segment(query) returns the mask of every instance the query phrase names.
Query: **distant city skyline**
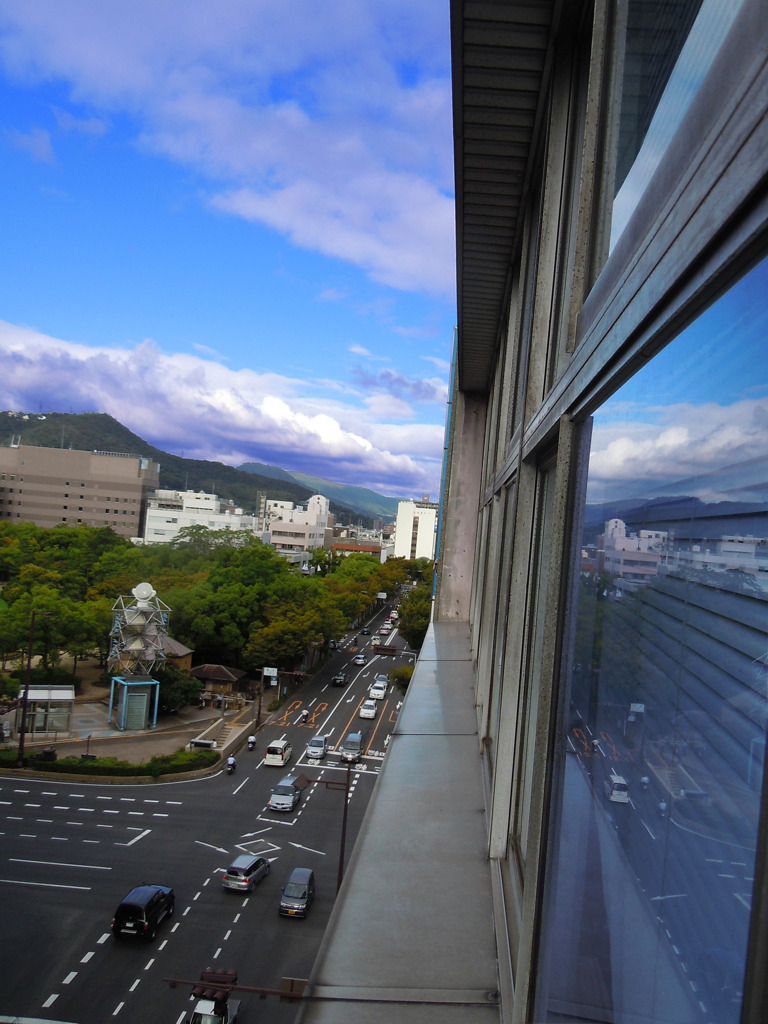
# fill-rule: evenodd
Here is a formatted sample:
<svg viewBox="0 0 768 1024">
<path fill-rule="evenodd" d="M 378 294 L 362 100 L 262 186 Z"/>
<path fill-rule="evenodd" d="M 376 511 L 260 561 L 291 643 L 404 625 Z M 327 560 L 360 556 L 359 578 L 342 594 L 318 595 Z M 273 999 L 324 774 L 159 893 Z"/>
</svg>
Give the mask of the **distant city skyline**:
<svg viewBox="0 0 768 1024">
<path fill-rule="evenodd" d="M 25 411 L 105 411 L 162 450 L 231 465 L 259 461 L 405 497 L 438 492 L 449 372 L 456 313 L 450 62 L 448 5 L 442 2 L 296 0 L 291 5 L 235 0 L 223 7 L 196 0 L 166 3 L 39 5 L 0 0 L 0 77 L 3 177 L 0 201 L 6 238 L 0 269 L 0 350 L 4 358 L 0 406 Z"/>
</svg>

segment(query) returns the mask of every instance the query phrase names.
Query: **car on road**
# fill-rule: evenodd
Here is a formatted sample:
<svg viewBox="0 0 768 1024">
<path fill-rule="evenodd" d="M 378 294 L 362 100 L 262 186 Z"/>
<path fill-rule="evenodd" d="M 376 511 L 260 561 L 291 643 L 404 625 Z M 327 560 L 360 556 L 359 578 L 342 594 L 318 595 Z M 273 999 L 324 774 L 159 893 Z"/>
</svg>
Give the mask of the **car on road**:
<svg viewBox="0 0 768 1024">
<path fill-rule="evenodd" d="M 379 628 L 379 633 L 382 635 L 390 635 L 392 627 L 389 622 L 384 622 Z"/>
<path fill-rule="evenodd" d="M 324 757 L 327 749 L 326 737 L 322 735 L 316 735 L 311 738 L 307 744 L 306 751 L 307 757 L 318 759 Z"/>
<path fill-rule="evenodd" d="M 279 910 L 280 915 L 287 916 L 305 917 L 312 903 L 315 891 L 314 874 L 311 868 L 294 868 L 282 889 Z"/>
<path fill-rule="evenodd" d="M 135 935 L 150 941 L 154 938 L 160 922 L 174 913 L 175 895 L 173 887 L 154 884 L 143 884 L 132 889 L 121 902 L 116 910 L 112 921 L 111 930 L 116 939 L 129 935 Z"/>
<path fill-rule="evenodd" d="M 374 700 L 380 700 L 385 698 L 387 693 L 388 685 L 387 681 L 378 676 L 371 686 L 369 693 L 370 698 Z"/>
<path fill-rule="evenodd" d="M 351 732 L 345 738 L 340 747 L 340 757 L 342 762 L 357 763 L 362 755 L 362 733 L 358 732 Z"/>
<path fill-rule="evenodd" d="M 266 858 L 249 854 L 242 854 L 235 859 L 222 876 L 222 886 L 229 890 L 251 892 L 256 884 L 268 875 L 270 871 L 270 863 Z"/>
<path fill-rule="evenodd" d="M 286 740 L 281 739 L 273 741 L 269 744 L 265 752 L 264 763 L 268 765 L 283 766 L 288 763 L 292 755 L 292 745 Z"/>
<path fill-rule="evenodd" d="M 366 626 L 363 626 L 360 631 L 362 635 L 369 635 L 370 633 L 370 628 Z"/>
<path fill-rule="evenodd" d="M 356 655 L 353 660 L 354 665 L 365 665 L 367 660 L 365 654 L 361 652 Z"/>
<path fill-rule="evenodd" d="M 283 778 L 275 787 L 272 792 L 268 802 L 268 806 L 270 810 L 285 812 L 290 812 L 296 805 L 299 801 L 301 796 L 301 791 L 296 784 L 298 780 L 296 776 L 289 775 Z"/>
<path fill-rule="evenodd" d="M 333 676 L 331 681 L 331 685 L 336 686 L 345 686 L 349 678 L 345 672 L 339 672 Z"/>
<path fill-rule="evenodd" d="M 371 646 L 378 646 L 381 642 L 381 638 L 378 633 L 371 637 Z"/>
<path fill-rule="evenodd" d="M 362 702 L 358 712 L 359 717 L 363 718 L 372 719 L 376 717 L 377 713 L 377 702 L 373 699 L 367 699 Z"/>
</svg>

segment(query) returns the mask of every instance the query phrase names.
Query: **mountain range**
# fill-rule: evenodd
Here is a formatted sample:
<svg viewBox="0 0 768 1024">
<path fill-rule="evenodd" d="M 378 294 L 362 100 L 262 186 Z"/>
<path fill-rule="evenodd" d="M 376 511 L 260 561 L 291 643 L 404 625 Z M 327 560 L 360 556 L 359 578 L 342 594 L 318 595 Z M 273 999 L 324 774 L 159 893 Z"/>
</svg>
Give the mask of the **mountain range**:
<svg viewBox="0 0 768 1024">
<path fill-rule="evenodd" d="M 342 485 L 306 474 L 292 473 L 279 468 L 258 463 L 247 463 L 238 469 L 219 462 L 183 458 L 154 447 L 107 414 L 97 413 L 21 413 L 7 410 L 0 413 L 0 447 L 17 443 L 52 448 L 69 448 L 86 451 L 104 451 L 135 455 L 151 459 L 160 464 L 160 484 L 163 489 L 204 491 L 232 501 L 247 511 L 255 510 L 261 493 L 274 500 L 302 503 L 314 493 L 322 494 L 331 501 L 331 510 L 339 522 L 349 524 L 360 522 L 370 527 L 373 518 L 395 519 L 399 499 L 385 496 L 364 488 Z"/>
</svg>

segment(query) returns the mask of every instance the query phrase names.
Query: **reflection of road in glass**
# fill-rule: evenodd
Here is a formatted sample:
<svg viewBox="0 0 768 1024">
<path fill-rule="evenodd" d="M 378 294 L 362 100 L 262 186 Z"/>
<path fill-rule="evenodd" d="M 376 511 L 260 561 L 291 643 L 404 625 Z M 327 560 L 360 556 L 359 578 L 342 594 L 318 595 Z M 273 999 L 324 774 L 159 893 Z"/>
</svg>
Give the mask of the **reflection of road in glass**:
<svg viewBox="0 0 768 1024">
<path fill-rule="evenodd" d="M 697 997 L 687 979 L 656 911 L 637 879 L 632 875 L 608 814 L 608 802 L 602 797 L 602 784 L 592 787 L 579 757 L 571 755 L 566 758 L 564 805 L 567 809 L 561 824 L 561 847 L 568 855 L 560 856 L 553 905 L 555 919 L 551 923 L 547 953 L 555 967 L 550 973 L 550 990 L 547 996 L 550 1011 L 575 1014 L 575 1019 L 590 1019 L 585 1008 L 603 1007 L 606 1020 L 638 1019 L 688 1022 L 700 1019 Z M 623 811 L 615 816 L 619 834 L 632 810 L 629 805 L 610 804 L 610 812 Z"/>
<path fill-rule="evenodd" d="M 725 798 L 719 803 L 678 793 L 677 781 L 690 778 L 679 758 L 673 763 L 655 750 L 652 738 L 647 742 L 648 760 L 640 763 L 624 745 L 624 737 L 600 728 L 596 744 L 590 730 L 582 723 L 573 725 L 569 736 L 591 786 L 597 812 L 622 850 L 658 927 L 658 933 L 690 985 L 701 1020 L 727 1024 L 738 1021 L 751 898 L 754 851 L 738 838 L 746 839 L 744 821 L 734 830 Z M 622 774 L 630 784 L 630 802 L 624 805 L 607 799 L 605 782 L 611 772 Z M 660 803 L 668 809 L 660 815 Z"/>
</svg>

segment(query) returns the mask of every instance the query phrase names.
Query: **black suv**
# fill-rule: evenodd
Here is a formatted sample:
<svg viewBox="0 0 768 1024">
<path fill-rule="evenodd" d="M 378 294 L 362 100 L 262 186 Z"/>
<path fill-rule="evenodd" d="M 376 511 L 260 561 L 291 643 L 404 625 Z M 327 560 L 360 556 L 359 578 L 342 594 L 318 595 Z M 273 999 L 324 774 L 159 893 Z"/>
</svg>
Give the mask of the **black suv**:
<svg viewBox="0 0 768 1024">
<path fill-rule="evenodd" d="M 348 678 L 346 672 L 339 672 L 332 677 L 331 684 L 334 686 L 343 686 L 347 684 Z"/>
<path fill-rule="evenodd" d="M 163 919 L 172 915 L 174 910 L 175 896 L 174 889 L 168 886 L 145 884 L 131 890 L 117 908 L 112 923 L 112 932 L 116 939 L 126 935 L 137 935 L 150 941 L 154 938 L 159 924 Z"/>
</svg>

